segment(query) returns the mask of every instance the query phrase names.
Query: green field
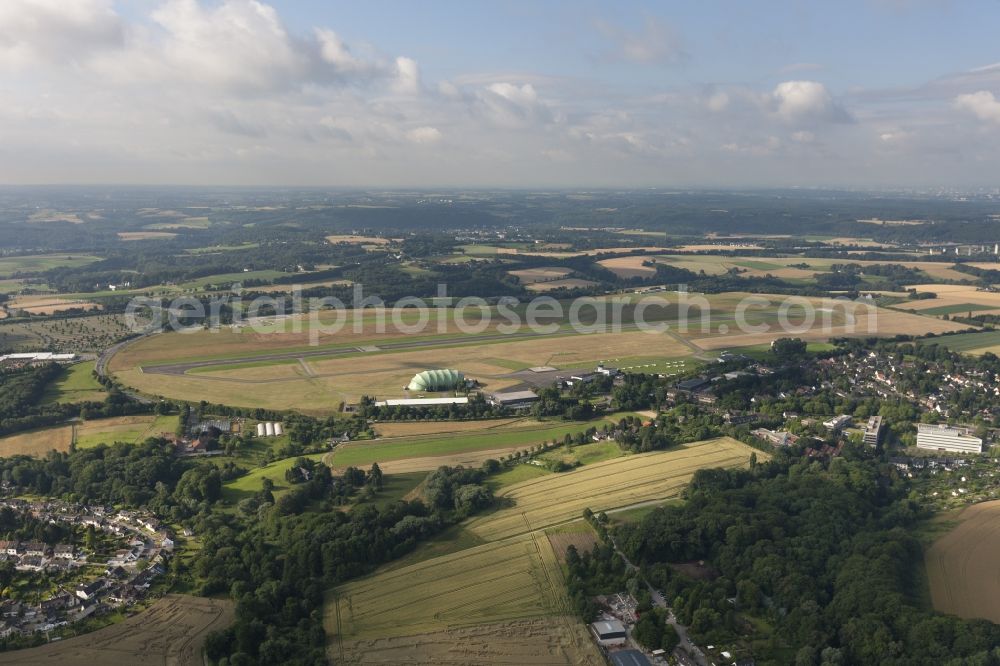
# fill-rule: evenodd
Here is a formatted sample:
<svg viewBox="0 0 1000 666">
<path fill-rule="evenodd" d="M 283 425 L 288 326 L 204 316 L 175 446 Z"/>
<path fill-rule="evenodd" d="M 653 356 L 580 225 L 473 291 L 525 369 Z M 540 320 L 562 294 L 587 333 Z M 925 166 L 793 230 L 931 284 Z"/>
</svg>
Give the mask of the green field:
<svg viewBox="0 0 1000 666">
<path fill-rule="evenodd" d="M 85 422 L 75 426 L 75 435 L 74 442 L 77 448 L 90 448 L 103 444 L 124 443 L 138 443 L 164 432 L 172 433 L 176 430 L 178 416 L 169 416 L 119 417 Z"/>
<path fill-rule="evenodd" d="M 991 308 L 982 304 L 962 303 L 964 304 L 954 304 L 918 310 L 919 314 L 937 316 L 959 314 L 966 314 L 972 312 L 982 312 Z"/>
<path fill-rule="evenodd" d="M 336 467 L 365 466 L 375 462 L 419 457 L 440 456 L 469 451 L 506 448 L 520 446 L 527 447 L 555 439 L 561 440 L 566 434 L 574 434 L 585 430 L 592 425 L 601 425 L 600 420 L 589 423 L 563 423 L 559 422 L 531 429 L 523 428 L 504 431 L 472 434 L 460 432 L 442 436 L 408 438 L 383 442 L 353 443 L 339 447 L 331 457 L 331 464 Z"/>
<path fill-rule="evenodd" d="M 584 465 L 612 459 L 625 455 L 616 441 L 602 441 L 570 447 L 569 451 L 564 447 L 559 447 L 538 456 L 538 460 L 549 461 L 563 461 L 570 464 Z"/>
<path fill-rule="evenodd" d="M 78 267 L 99 261 L 99 257 L 88 255 L 58 254 L 46 255 L 14 256 L 0 257 L 0 277 L 9 277 L 16 272 L 40 272 L 59 267 Z"/>
<path fill-rule="evenodd" d="M 980 332 L 941 336 L 930 339 L 926 342 L 939 344 L 945 346 L 952 351 L 961 352 L 974 352 L 978 350 L 984 350 L 995 347 L 1000 346 L 1000 331 L 984 331 Z"/>
<path fill-rule="evenodd" d="M 292 489 L 292 485 L 285 480 L 285 472 L 292 468 L 299 455 L 274 462 L 266 466 L 251 470 L 245 475 L 224 484 L 222 491 L 222 500 L 233 505 L 245 498 L 251 497 L 262 489 L 263 478 L 269 478 L 274 484 L 272 492 L 276 498 Z M 301 457 L 317 461 L 321 460 L 324 454 L 309 454 Z"/>
<path fill-rule="evenodd" d="M 43 404 L 60 403 L 76 403 L 88 401 L 103 401 L 107 394 L 102 386 L 93 375 L 95 362 L 91 361 L 77 364 L 64 368 L 62 376 L 47 388 L 42 400 Z"/>
</svg>

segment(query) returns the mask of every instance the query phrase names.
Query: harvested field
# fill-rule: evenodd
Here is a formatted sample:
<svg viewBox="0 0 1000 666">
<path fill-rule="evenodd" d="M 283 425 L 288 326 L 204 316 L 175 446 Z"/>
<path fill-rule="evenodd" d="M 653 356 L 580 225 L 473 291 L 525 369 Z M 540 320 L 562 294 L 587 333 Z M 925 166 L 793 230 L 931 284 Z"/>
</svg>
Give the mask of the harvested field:
<svg viewBox="0 0 1000 666">
<path fill-rule="evenodd" d="M 160 239 L 170 239 L 174 238 L 178 235 L 172 232 L 156 231 L 134 231 L 132 232 L 118 232 L 119 239 L 123 241 L 134 241 Z"/>
<path fill-rule="evenodd" d="M 331 244 L 338 244 L 375 245 L 389 245 L 390 239 L 382 237 L 365 236 L 357 235 L 330 235 L 326 237 L 327 242 Z"/>
<path fill-rule="evenodd" d="M 893 306 L 897 308 L 916 311 L 934 315 L 988 312 L 1000 309 L 1000 292 L 979 291 L 975 286 L 967 285 L 920 284 L 908 286 L 918 292 L 929 292 L 937 294 L 937 298 L 931 299 L 909 301 Z"/>
<path fill-rule="evenodd" d="M 87 634 L 33 648 L 0 653 L 0 664 L 16 664 L 20 666 L 38 666 L 56 664 L 63 666 L 111 666 L 121 664 L 162 664 L 166 666 L 203 666 L 202 648 L 207 634 L 227 627 L 234 620 L 234 603 L 228 600 L 203 598 L 184 595 L 168 595 L 157 601 L 148 609 L 117 623 Z"/>
<path fill-rule="evenodd" d="M 643 277 L 650 277 L 656 273 L 655 267 L 643 265 L 653 259 L 647 256 L 630 256 L 628 257 L 620 257 L 602 260 L 597 263 L 606 268 L 622 278 Z"/>
<path fill-rule="evenodd" d="M 10 310 L 22 310 L 32 314 L 49 315 L 70 310 L 80 310 L 89 311 L 102 309 L 101 304 L 80 300 L 68 299 L 55 296 L 34 295 L 30 296 L 19 296 L 6 304 Z"/>
<path fill-rule="evenodd" d="M 517 619 L 569 614 L 560 569 L 548 541 L 543 534 L 537 533 L 485 544 L 342 585 L 328 601 L 323 624 L 332 639 L 386 638 Z"/>
<path fill-rule="evenodd" d="M 569 546 L 573 545 L 580 554 L 591 551 L 598 542 L 597 536 L 587 523 L 581 520 L 571 526 L 575 530 L 554 530 L 547 533 L 550 544 L 560 563 L 564 563 Z"/>
<path fill-rule="evenodd" d="M 89 448 L 100 444 L 125 443 L 139 443 L 151 437 L 156 437 L 165 432 L 172 433 L 177 427 L 177 416 L 131 415 L 87 421 L 75 424 L 75 443 L 78 448 Z"/>
<path fill-rule="evenodd" d="M 44 456 L 48 451 L 53 450 L 64 452 L 69 450 L 73 435 L 73 427 L 68 425 L 33 430 L 17 434 L 0 437 L 0 457 L 8 457 L 16 455 L 29 455 L 39 457 Z"/>
<path fill-rule="evenodd" d="M 522 284 L 527 285 L 563 278 L 572 272 L 570 269 L 557 267 L 538 267 L 525 269 L 509 271 L 509 274 L 518 278 Z"/>
<path fill-rule="evenodd" d="M 857 310 L 855 323 L 851 325 L 845 322 L 843 318 L 832 318 L 830 327 L 819 326 L 803 332 L 797 329 L 786 332 L 774 323 L 768 330 L 758 333 L 721 332 L 717 330 L 715 335 L 702 337 L 691 336 L 691 342 L 703 350 L 732 349 L 770 343 L 776 338 L 793 336 L 809 341 L 826 340 L 833 337 L 857 337 L 874 336 L 887 337 L 899 334 L 920 335 L 933 332 L 938 334 L 967 329 L 968 325 L 881 308 L 876 309 L 874 315 L 866 314 L 863 307 Z M 817 314 L 817 325 L 822 317 Z"/>
<path fill-rule="evenodd" d="M 409 664 L 434 664 L 439 665 L 504 664 L 523 666 L 603 666 L 604 662 L 583 624 L 573 617 L 557 616 L 474 626 L 427 633 L 415 636 L 348 640 L 332 646 L 330 654 L 335 663 L 392 665 Z"/>
<path fill-rule="evenodd" d="M 996 555 L 1000 550 L 1000 501 L 992 501 L 971 506 L 960 512 L 958 526 L 934 542 L 925 554 L 926 568 L 933 606 L 936 610 L 966 618 L 983 618 L 1000 624 L 1000 579 L 997 575 Z"/>
<path fill-rule="evenodd" d="M 589 280 L 573 278 L 568 279 L 552 280 L 544 282 L 538 282 L 527 286 L 528 290 L 534 292 L 544 292 L 559 289 L 571 289 L 595 286 L 597 283 Z"/>
<path fill-rule="evenodd" d="M 730 467 L 747 465 L 753 449 L 731 438 L 724 437 L 697 443 L 669 451 L 635 455 L 592 464 L 568 473 L 542 477 L 510 486 L 498 494 L 502 499 L 510 501 L 512 505 L 470 520 L 467 528 L 486 540 L 503 539 L 578 519 L 585 508 L 600 511 L 677 496 L 697 469 L 709 467 Z"/>
</svg>

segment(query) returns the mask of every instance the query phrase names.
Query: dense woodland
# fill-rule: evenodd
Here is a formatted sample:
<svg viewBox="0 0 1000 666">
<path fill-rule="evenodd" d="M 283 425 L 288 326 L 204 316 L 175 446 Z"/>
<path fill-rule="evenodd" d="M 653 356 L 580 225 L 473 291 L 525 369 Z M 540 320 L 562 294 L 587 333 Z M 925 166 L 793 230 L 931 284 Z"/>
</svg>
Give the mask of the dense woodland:
<svg viewBox="0 0 1000 666">
<path fill-rule="evenodd" d="M 905 495 L 904 485 L 892 468 L 877 461 L 853 458 L 820 462 L 779 456 L 773 463 L 755 465 L 751 470 L 699 470 L 680 504 L 657 509 L 638 522 L 612 529 L 614 541 L 664 596 L 696 640 L 704 644 L 737 645 L 742 657 L 753 657 L 758 664 L 795 664 L 801 666 L 844 664 L 991 664 L 1000 659 L 1000 627 L 986 621 L 967 621 L 929 611 L 922 596 L 922 550 L 912 532 L 924 515 Z M 630 577 L 616 553 L 604 545 L 590 555 L 574 555 L 569 585 L 581 613 L 593 611 L 585 595 L 612 592 L 630 585 Z M 677 565 L 704 561 L 698 576 Z"/>
</svg>

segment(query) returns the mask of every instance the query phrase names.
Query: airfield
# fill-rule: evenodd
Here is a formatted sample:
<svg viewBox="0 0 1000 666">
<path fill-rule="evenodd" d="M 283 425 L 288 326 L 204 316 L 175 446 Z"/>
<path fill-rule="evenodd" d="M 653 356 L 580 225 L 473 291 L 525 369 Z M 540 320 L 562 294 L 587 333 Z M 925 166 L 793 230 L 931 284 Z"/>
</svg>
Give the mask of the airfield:
<svg viewBox="0 0 1000 666">
<path fill-rule="evenodd" d="M 296 409 L 309 414 L 326 414 L 365 396 L 403 397 L 403 388 L 414 374 L 429 368 L 455 368 L 477 381 L 485 392 L 550 385 L 557 374 L 566 375 L 604 363 L 631 370 L 676 374 L 683 364 L 714 361 L 720 351 L 765 345 L 782 336 L 820 342 L 836 337 L 954 332 L 968 327 L 934 317 L 850 302 L 840 303 L 797 297 L 786 318 L 793 328 L 781 326 L 783 296 L 730 293 L 685 296 L 703 304 L 690 310 L 686 320 L 674 294 L 655 295 L 668 304 L 646 307 L 647 331 L 636 324 L 638 296 L 631 294 L 621 297 L 628 305 L 618 326 L 602 328 L 593 316 L 574 329 L 564 317 L 544 321 L 545 330 L 522 326 L 504 329 L 505 320 L 492 311 L 449 312 L 443 323 L 432 318 L 427 328 L 414 331 L 415 314 L 407 311 L 400 319 L 405 331 L 389 322 L 381 328 L 377 311 L 348 311 L 341 329 L 331 334 L 335 313 L 297 315 L 249 326 L 200 330 L 190 333 L 167 332 L 151 335 L 121 349 L 111 359 L 108 368 L 123 384 L 152 396 L 275 409 Z M 816 312 L 811 321 L 797 314 L 805 302 Z M 530 368 L 555 367 L 553 375 L 535 375 Z M 475 329 L 463 334 L 457 314 Z M 752 304 L 739 312 L 747 298 Z"/>
</svg>

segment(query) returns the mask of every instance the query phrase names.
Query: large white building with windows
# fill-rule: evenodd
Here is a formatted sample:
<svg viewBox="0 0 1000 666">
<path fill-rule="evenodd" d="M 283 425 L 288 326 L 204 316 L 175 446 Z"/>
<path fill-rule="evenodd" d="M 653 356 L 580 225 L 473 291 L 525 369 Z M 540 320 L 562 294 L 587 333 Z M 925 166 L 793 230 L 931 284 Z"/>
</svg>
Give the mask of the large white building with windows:
<svg viewBox="0 0 1000 666">
<path fill-rule="evenodd" d="M 981 438 L 971 435 L 968 428 L 961 428 L 944 425 L 918 424 L 917 429 L 917 447 L 922 449 L 952 452 L 973 453 L 981 453 L 983 442 Z"/>
</svg>

